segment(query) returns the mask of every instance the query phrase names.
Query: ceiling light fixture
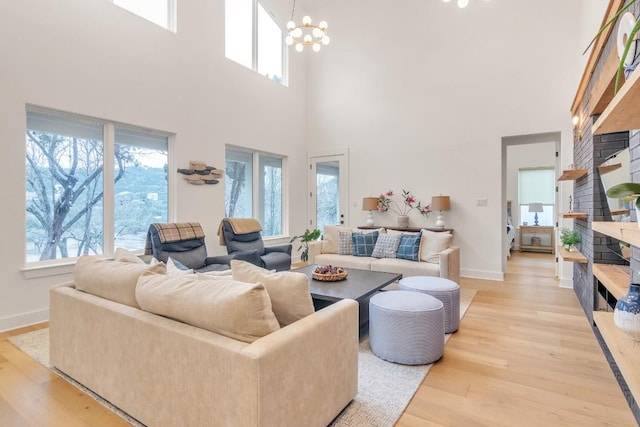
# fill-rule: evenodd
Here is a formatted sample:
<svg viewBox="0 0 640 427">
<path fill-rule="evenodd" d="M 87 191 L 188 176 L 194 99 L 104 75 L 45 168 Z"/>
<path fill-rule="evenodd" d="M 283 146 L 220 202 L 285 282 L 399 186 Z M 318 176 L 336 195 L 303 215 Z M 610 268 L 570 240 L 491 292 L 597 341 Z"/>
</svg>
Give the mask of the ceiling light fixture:
<svg viewBox="0 0 640 427">
<path fill-rule="evenodd" d="M 291 19 L 287 24 L 287 31 L 288 33 L 285 39 L 286 44 L 290 46 L 295 45 L 296 52 L 302 52 L 305 46 L 311 45 L 313 51 L 316 52 L 320 51 L 322 45 L 328 45 L 330 41 L 327 31 L 328 25 L 326 21 L 320 21 L 317 25 L 313 25 L 311 19 L 308 15 L 303 17 L 302 21 L 302 25 L 297 25 L 293 20 L 295 9 L 295 0 L 294 0 L 291 15 Z"/>
<path fill-rule="evenodd" d="M 457 0 L 457 4 L 459 8 L 466 8 L 469 4 L 469 0 Z M 446 3 L 450 2 L 452 0 L 442 0 Z"/>
</svg>

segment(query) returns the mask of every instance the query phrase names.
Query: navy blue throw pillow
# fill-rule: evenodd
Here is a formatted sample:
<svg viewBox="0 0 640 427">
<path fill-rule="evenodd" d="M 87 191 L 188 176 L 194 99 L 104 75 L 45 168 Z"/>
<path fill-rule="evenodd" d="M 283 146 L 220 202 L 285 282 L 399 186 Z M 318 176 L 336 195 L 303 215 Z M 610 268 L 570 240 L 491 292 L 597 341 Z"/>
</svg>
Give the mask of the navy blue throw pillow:
<svg viewBox="0 0 640 427">
<path fill-rule="evenodd" d="M 353 253 L 354 256 L 363 257 L 371 257 L 373 251 L 378 237 L 378 231 L 368 233 L 356 232 L 352 233 L 352 238 L 354 246 Z"/>
<path fill-rule="evenodd" d="M 402 234 L 398 248 L 396 257 L 399 259 L 404 259 L 414 261 L 419 261 L 419 253 L 421 237 L 421 233 L 416 234 Z"/>
</svg>

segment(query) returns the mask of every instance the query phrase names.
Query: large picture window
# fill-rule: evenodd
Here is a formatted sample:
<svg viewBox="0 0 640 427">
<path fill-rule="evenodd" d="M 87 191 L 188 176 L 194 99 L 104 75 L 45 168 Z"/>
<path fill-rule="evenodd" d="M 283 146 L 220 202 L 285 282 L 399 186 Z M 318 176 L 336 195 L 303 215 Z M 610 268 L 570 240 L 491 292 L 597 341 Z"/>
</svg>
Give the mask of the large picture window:
<svg viewBox="0 0 640 427">
<path fill-rule="evenodd" d="M 283 215 L 283 182 L 284 158 L 281 156 L 245 150 L 233 147 L 226 147 L 226 165 L 225 217 L 257 218 L 263 226 L 263 236 L 276 236 L 284 234 Z"/>
<path fill-rule="evenodd" d="M 285 47 L 283 34 L 282 30 L 269 11 L 257 0 L 225 0 L 225 53 L 226 57 L 271 79 L 285 85 L 284 77 Z"/>
<path fill-rule="evenodd" d="M 168 136 L 107 122 L 30 107 L 27 111 L 26 151 L 26 262 L 32 262 L 70 258 L 88 254 L 112 254 L 115 246 L 141 251 L 145 245 L 146 232 L 151 222 L 167 222 L 168 201 L 167 165 L 168 161 Z"/>
</svg>

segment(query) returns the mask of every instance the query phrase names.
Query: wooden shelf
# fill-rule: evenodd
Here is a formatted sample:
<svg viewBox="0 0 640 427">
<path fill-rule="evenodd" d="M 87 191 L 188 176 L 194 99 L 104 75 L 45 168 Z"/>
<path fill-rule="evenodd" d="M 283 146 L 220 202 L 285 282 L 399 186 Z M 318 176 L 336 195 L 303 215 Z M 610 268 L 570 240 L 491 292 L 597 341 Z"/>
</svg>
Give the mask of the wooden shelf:
<svg viewBox="0 0 640 427">
<path fill-rule="evenodd" d="M 626 334 L 618 329 L 615 325 L 612 312 L 596 311 L 593 315 L 594 320 L 604 340 L 635 400 L 640 402 L 640 369 L 637 369 L 637 361 L 640 360 L 640 342 L 634 341 Z"/>
<path fill-rule="evenodd" d="M 577 251 L 575 252 L 571 252 L 567 250 L 561 245 L 557 247 L 557 252 L 560 257 L 565 261 L 569 262 L 582 263 L 587 263 L 588 261 L 586 257 L 581 253 Z"/>
<path fill-rule="evenodd" d="M 563 181 L 576 180 L 586 175 L 588 171 L 587 169 L 573 169 L 569 170 L 564 170 L 562 174 L 558 179 L 558 181 Z"/>
<path fill-rule="evenodd" d="M 608 105 L 595 123 L 593 124 L 592 131 L 594 135 L 626 131 L 633 129 L 640 129 L 640 114 L 637 113 L 640 111 L 640 72 L 633 72 L 620 89 Z"/>
<path fill-rule="evenodd" d="M 634 222 L 610 222 L 594 221 L 592 224 L 592 229 L 600 233 L 622 241 L 634 246 L 640 247 L 640 229 L 638 223 Z"/>
<path fill-rule="evenodd" d="M 561 214 L 562 218 L 585 219 L 588 217 L 588 214 L 586 213 L 572 212 L 570 213 L 565 213 Z"/>
<path fill-rule="evenodd" d="M 607 165 L 603 165 L 598 167 L 599 173 L 602 175 L 621 168 L 623 164 L 619 163 L 616 163 L 618 164 Z"/>
<path fill-rule="evenodd" d="M 621 209 L 619 210 L 615 210 L 610 212 L 612 216 L 622 215 L 626 215 L 630 214 L 630 210 L 626 209 Z"/>
<path fill-rule="evenodd" d="M 593 274 L 607 289 L 616 299 L 619 299 L 628 293 L 630 280 L 630 267 L 621 265 L 599 264 L 593 264 Z"/>
</svg>

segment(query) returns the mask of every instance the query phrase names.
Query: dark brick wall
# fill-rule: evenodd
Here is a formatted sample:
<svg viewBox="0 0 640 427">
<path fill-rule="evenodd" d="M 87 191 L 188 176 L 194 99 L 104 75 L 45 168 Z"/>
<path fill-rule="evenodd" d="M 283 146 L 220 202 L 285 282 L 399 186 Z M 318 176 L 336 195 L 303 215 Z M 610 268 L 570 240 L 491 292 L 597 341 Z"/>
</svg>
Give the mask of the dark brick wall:
<svg viewBox="0 0 640 427">
<path fill-rule="evenodd" d="M 629 146 L 631 162 L 631 182 L 640 183 L 640 131 L 635 131 L 593 136 L 590 128 L 598 117 L 594 116 L 584 119 L 580 131 L 581 135 L 576 135 L 574 146 L 574 163 L 577 168 L 585 168 L 589 171 L 586 176 L 575 182 L 573 195 L 575 211 L 588 213 L 588 219 L 574 221 L 574 228 L 582 233 L 581 251 L 588 259 L 587 264 L 574 264 L 573 279 L 574 290 L 594 330 L 596 336 L 638 423 L 640 426 L 640 410 L 601 335 L 593 322 L 593 311 L 597 309 L 597 281 L 592 274 L 593 263 L 619 264 L 623 261 L 616 254 L 620 250 L 617 240 L 592 232 L 591 221 L 612 221 L 597 168 L 607 157 L 624 148 Z M 616 48 L 614 44 L 617 32 L 617 26 L 606 45 L 586 91 L 586 95 L 580 107 L 580 117 L 585 117 L 585 112 L 591 110 L 588 97 L 602 67 L 602 58 L 606 58 L 611 50 Z M 632 247 L 631 269 L 632 273 L 631 281 L 636 283 L 640 283 L 640 248 Z M 639 16 L 640 3 L 633 6 L 635 16 Z"/>
</svg>

